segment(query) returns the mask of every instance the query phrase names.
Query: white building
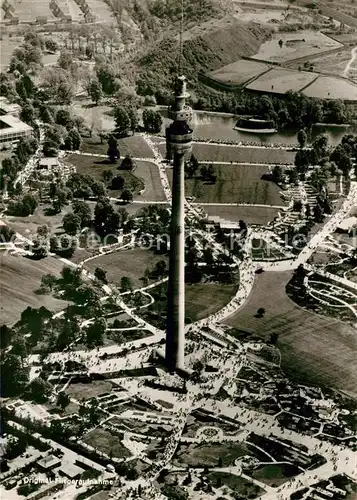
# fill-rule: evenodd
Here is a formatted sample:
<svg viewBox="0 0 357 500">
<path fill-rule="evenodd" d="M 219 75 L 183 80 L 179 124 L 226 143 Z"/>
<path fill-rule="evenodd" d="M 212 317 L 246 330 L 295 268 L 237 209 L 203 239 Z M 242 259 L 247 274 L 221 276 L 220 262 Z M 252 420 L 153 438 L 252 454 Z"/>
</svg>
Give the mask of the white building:
<svg viewBox="0 0 357 500">
<path fill-rule="evenodd" d="M 30 136 L 32 135 L 33 128 L 20 120 L 16 117 L 10 114 L 5 114 L 7 115 L 0 116 L 0 148 L 8 147 L 19 140 L 20 138 Z"/>
</svg>

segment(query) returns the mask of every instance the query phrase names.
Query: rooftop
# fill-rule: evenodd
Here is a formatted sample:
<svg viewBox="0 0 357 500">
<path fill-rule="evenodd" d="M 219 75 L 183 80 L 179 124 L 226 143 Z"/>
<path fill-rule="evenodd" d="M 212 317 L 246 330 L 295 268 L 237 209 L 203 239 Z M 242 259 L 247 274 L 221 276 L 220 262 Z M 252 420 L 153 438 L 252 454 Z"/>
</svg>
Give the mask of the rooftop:
<svg viewBox="0 0 357 500">
<path fill-rule="evenodd" d="M 61 460 L 57 457 L 51 454 L 38 461 L 38 465 L 43 468 L 48 469 L 52 468 L 59 465 L 61 462 Z"/>
<path fill-rule="evenodd" d="M 82 474 L 85 470 L 72 463 L 68 462 L 62 465 L 59 469 L 59 473 L 71 479 L 75 478 Z"/>
<path fill-rule="evenodd" d="M 10 114 L 5 114 L 7 115 L 0 116 L 0 135 L 3 131 L 8 133 L 8 129 L 12 128 L 14 132 L 20 132 L 31 131 L 32 127 L 21 121 L 21 120 L 14 116 Z"/>
</svg>

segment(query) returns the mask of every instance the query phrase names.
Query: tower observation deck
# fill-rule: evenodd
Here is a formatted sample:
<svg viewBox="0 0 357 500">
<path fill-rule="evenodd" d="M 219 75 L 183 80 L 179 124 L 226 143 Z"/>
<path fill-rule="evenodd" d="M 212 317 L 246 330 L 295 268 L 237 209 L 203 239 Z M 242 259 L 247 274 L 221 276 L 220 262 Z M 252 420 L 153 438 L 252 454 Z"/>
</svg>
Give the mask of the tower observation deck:
<svg viewBox="0 0 357 500">
<path fill-rule="evenodd" d="M 184 368 L 184 349 L 185 339 L 184 335 L 185 321 L 185 278 L 184 274 L 185 264 L 185 230 L 184 223 L 185 219 L 184 206 L 185 201 L 184 184 L 184 169 L 185 161 L 191 157 L 192 151 L 192 137 L 193 131 L 189 124 L 192 119 L 192 109 L 185 103 L 189 95 L 186 90 L 186 80 L 184 76 L 178 76 L 175 83 L 175 100 L 169 111 L 169 117 L 173 120 L 166 130 L 166 136 L 167 158 L 173 160 L 172 206 L 170 237 L 170 249 L 169 272 L 167 324 L 165 358 L 168 369 L 173 372 Z"/>
</svg>

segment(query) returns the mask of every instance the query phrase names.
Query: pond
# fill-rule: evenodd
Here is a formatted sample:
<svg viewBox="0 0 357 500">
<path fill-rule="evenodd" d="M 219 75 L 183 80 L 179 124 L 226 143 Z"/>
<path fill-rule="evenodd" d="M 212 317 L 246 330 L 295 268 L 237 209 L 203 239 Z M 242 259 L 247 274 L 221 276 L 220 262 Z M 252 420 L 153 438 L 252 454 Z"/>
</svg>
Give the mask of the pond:
<svg viewBox="0 0 357 500">
<path fill-rule="evenodd" d="M 238 118 L 228 114 L 216 114 L 203 111 L 195 111 L 193 120 L 194 132 L 194 137 L 203 139 L 250 142 L 255 142 L 279 144 L 297 144 L 296 130 L 292 130 L 268 134 L 260 134 L 241 132 L 234 129 Z M 316 126 L 312 127 L 311 137 L 312 141 L 317 136 L 322 133 L 326 134 L 331 145 L 337 145 L 345 134 L 353 130 L 347 126 Z M 171 122 L 168 118 L 166 110 L 162 110 L 164 119 L 163 134 L 166 125 Z"/>
</svg>

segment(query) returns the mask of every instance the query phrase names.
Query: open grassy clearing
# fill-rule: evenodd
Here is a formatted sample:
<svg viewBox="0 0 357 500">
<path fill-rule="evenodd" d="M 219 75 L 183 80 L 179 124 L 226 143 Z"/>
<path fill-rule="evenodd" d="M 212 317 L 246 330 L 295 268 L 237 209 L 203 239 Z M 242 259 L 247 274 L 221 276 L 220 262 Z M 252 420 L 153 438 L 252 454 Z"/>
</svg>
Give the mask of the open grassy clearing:
<svg viewBox="0 0 357 500">
<path fill-rule="evenodd" d="M 2 72 L 7 68 L 10 62 L 13 53 L 15 49 L 19 47 L 23 40 L 23 37 L 19 36 L 14 36 L 10 37 L 4 34 L 2 37 L 1 45 L 1 49 L 0 66 Z"/>
<path fill-rule="evenodd" d="M 111 392 L 112 388 L 115 387 L 110 381 L 103 380 L 105 381 L 93 381 L 87 384 L 81 383 L 75 383 L 71 384 L 66 388 L 65 392 L 69 395 L 75 399 L 80 400 L 84 399 L 85 400 L 98 396 L 105 393 Z"/>
<path fill-rule="evenodd" d="M 154 156 L 153 152 L 142 137 L 138 135 L 134 135 L 129 137 L 118 139 L 118 147 L 122 158 L 123 157 L 128 154 L 129 154 L 136 158 L 153 158 Z M 107 155 L 108 146 L 107 142 L 101 143 L 99 137 L 94 136 L 89 139 L 85 138 L 82 143 L 81 150 L 84 152 L 95 154 L 100 154 Z"/>
<path fill-rule="evenodd" d="M 143 286 L 140 278 L 142 278 L 147 268 L 153 269 L 156 263 L 161 260 L 168 260 L 167 256 L 157 255 L 152 251 L 142 248 L 133 248 L 135 249 L 123 250 L 110 254 L 99 256 L 99 257 L 88 262 L 86 265 L 91 271 L 94 271 L 96 267 L 100 267 L 107 271 L 107 280 L 119 286 L 121 278 L 125 276 L 129 277 L 134 288 L 137 288 Z"/>
<path fill-rule="evenodd" d="M 226 486 L 230 488 L 235 494 L 242 495 L 237 498 L 256 498 L 264 492 L 260 487 L 252 483 L 243 477 L 232 474 L 219 472 L 211 472 L 207 475 L 209 480 L 216 489 L 222 486 Z"/>
<path fill-rule="evenodd" d="M 131 189 L 136 194 L 144 188 L 144 183 L 134 174 L 126 170 L 118 169 L 119 164 L 111 164 L 105 159 L 100 157 L 72 154 L 66 158 L 66 162 L 76 167 L 77 173 L 88 175 L 98 181 L 103 181 L 103 172 L 108 170 L 112 171 L 113 176 L 118 175 L 124 178 L 125 183 L 124 185 L 124 189 Z M 114 190 L 108 189 L 109 196 L 114 197 L 119 197 L 121 193 L 121 190 Z"/>
<path fill-rule="evenodd" d="M 233 284 L 207 283 L 200 283 L 190 285 L 186 284 L 185 291 L 185 313 L 186 321 L 190 319 L 190 322 L 197 321 L 210 315 L 218 311 L 228 303 L 234 295 L 237 289 L 237 285 Z"/>
<path fill-rule="evenodd" d="M 151 201 L 165 201 L 165 196 L 163 188 L 161 182 L 158 167 L 154 163 L 145 161 L 137 161 L 137 167 L 135 171 L 135 176 L 142 180 L 145 187 L 143 192 L 139 195 L 135 196 L 135 200 L 142 201 L 140 200 Z"/>
<path fill-rule="evenodd" d="M 299 474 L 299 469 L 291 465 L 278 465 L 270 464 L 255 470 L 252 474 L 252 477 L 270 486 L 277 487 L 289 480 L 293 476 Z"/>
<path fill-rule="evenodd" d="M 357 90 L 357 84 L 355 84 L 350 81 L 345 80 L 334 77 L 324 76 L 319 76 L 317 80 L 310 84 L 303 92 L 306 96 L 311 97 L 334 99 L 351 100 L 356 100 Z"/>
<path fill-rule="evenodd" d="M 181 443 L 177 449 L 173 459 L 173 465 L 177 466 L 185 464 L 191 467 L 202 467 L 206 466 L 211 467 L 218 467 L 221 458 L 223 468 L 233 464 L 236 458 L 249 454 L 247 449 L 244 443 L 233 442 L 219 443 L 212 442 L 205 444 L 187 444 Z"/>
<path fill-rule="evenodd" d="M 285 204 L 279 192 L 279 188 L 275 183 L 265 180 L 261 180 L 263 175 L 269 173 L 269 168 L 264 166 L 234 165 L 219 165 L 215 164 L 214 169 L 217 179 L 214 184 L 205 182 L 200 178 L 194 178 L 186 179 L 185 183 L 186 191 L 186 196 L 194 196 L 196 202 L 217 203 L 242 203 L 272 205 L 283 205 Z M 172 169 L 168 173 L 170 182 L 172 182 Z"/>
<path fill-rule="evenodd" d="M 272 92 L 270 91 L 281 93 L 291 90 L 298 92 L 307 85 L 315 80 L 317 76 L 315 73 L 304 71 L 299 71 L 282 68 L 274 68 L 260 76 L 251 83 L 247 85 L 246 89 L 268 92 Z"/>
<path fill-rule="evenodd" d="M 114 434 L 104 429 L 98 427 L 90 432 L 82 438 L 83 442 L 99 450 L 100 451 L 118 458 L 125 458 L 131 456 L 131 452 L 122 444 L 120 438 Z"/>
<path fill-rule="evenodd" d="M 51 209 L 51 205 L 47 204 L 43 204 L 37 207 L 33 215 L 26 217 L 7 216 L 4 220 L 10 227 L 20 234 L 30 239 L 35 235 L 38 228 L 43 225 L 47 225 L 51 234 L 63 233 L 62 224 L 62 220 L 65 214 L 70 212 L 71 210 L 70 206 L 65 206 L 60 213 L 52 215 L 47 215 Z"/>
<path fill-rule="evenodd" d="M 59 300 L 49 295 L 38 295 L 34 293 L 40 286 L 41 277 L 45 274 L 52 273 L 59 276 L 64 264 L 51 256 L 38 261 L 31 260 L 27 258 L 19 256 L 12 256 L 2 253 L 0 257 L 0 278 L 1 322 L 7 324 L 11 324 L 20 319 L 21 312 L 29 306 L 37 308 L 44 306 L 54 312 L 65 308 L 67 304 L 65 301 Z"/>
<path fill-rule="evenodd" d="M 313 62 L 314 68 L 316 72 L 320 72 L 327 73 L 338 76 L 343 76 L 344 70 L 347 64 L 351 57 L 351 48 L 347 46 L 345 50 L 330 54 L 326 55 L 322 55 L 317 58 L 314 57 Z M 299 64 L 298 61 L 294 67 L 298 68 Z M 355 37 L 355 33 L 353 36 Z"/>
<path fill-rule="evenodd" d="M 218 70 L 208 73 L 209 77 L 224 83 L 243 84 L 252 78 L 256 77 L 269 69 L 270 65 L 256 61 L 246 60 L 240 59 L 235 62 L 223 67 Z"/>
<path fill-rule="evenodd" d="M 229 325 L 244 330 L 252 331 L 263 338 L 267 339 L 271 333 L 275 332 L 279 334 L 278 346 L 282 355 L 282 368 L 290 375 L 303 382 L 333 386 L 356 395 L 357 378 L 355 333 L 353 329 L 339 321 L 315 314 L 298 306 L 288 298 L 285 292 L 285 287 L 291 277 L 291 272 L 266 272 L 256 276 L 256 280 L 250 297 L 243 308 L 224 322 Z M 257 309 L 263 307 L 266 311 L 262 318 L 256 318 Z"/>
<path fill-rule="evenodd" d="M 217 220 L 219 223 L 219 219 L 237 223 L 239 220 L 243 220 L 247 223 L 252 224 L 264 225 L 273 220 L 279 214 L 279 209 L 259 207 L 230 206 L 218 205 L 215 206 L 203 205 L 204 210 L 212 220 Z"/>
<path fill-rule="evenodd" d="M 295 152 L 284 150 L 277 148 L 239 147 L 193 143 L 193 152 L 199 161 L 227 162 L 250 163 L 256 163 L 273 164 L 277 163 L 286 164 L 294 164 Z"/>
</svg>

